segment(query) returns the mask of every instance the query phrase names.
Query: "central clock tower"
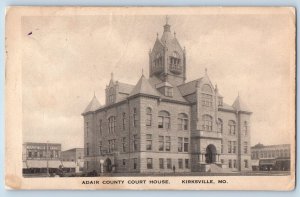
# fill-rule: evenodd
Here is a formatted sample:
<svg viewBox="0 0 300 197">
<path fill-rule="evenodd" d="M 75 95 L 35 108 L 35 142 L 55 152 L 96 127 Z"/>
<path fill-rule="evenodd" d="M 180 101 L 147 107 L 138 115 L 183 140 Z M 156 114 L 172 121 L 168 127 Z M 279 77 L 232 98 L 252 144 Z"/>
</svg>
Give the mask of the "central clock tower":
<svg viewBox="0 0 300 197">
<path fill-rule="evenodd" d="M 186 78 L 186 57 L 185 50 L 180 45 L 176 37 L 176 33 L 172 34 L 171 31 L 171 26 L 169 25 L 167 20 L 164 26 L 164 30 L 163 34 L 160 39 L 158 33 L 153 49 L 149 51 L 149 77 L 155 76 L 165 82 L 168 82 L 174 86 L 180 85 L 184 83 Z"/>
</svg>

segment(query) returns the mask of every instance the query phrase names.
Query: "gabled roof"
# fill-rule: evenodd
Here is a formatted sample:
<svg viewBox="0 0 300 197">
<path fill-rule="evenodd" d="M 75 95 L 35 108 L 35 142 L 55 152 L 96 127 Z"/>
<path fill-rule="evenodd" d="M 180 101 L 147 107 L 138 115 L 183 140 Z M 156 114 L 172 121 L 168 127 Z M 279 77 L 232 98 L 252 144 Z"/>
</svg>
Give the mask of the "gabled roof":
<svg viewBox="0 0 300 197">
<path fill-rule="evenodd" d="M 118 92 L 128 94 L 130 94 L 133 89 L 135 86 L 133 85 L 120 82 L 118 82 L 119 88 Z"/>
<path fill-rule="evenodd" d="M 83 113 L 91 112 L 96 110 L 97 109 L 101 106 L 100 102 L 98 100 L 95 95 L 94 96 L 86 108 Z"/>
<path fill-rule="evenodd" d="M 197 83 L 200 83 L 202 79 L 203 78 L 199 78 L 199 79 L 194 80 L 178 86 L 179 91 L 181 92 L 182 96 L 184 96 L 194 93 L 196 91 L 196 87 Z"/>
<path fill-rule="evenodd" d="M 149 82 L 145 77 L 143 74 L 141 77 L 134 88 L 133 89 L 130 94 L 129 97 L 132 96 L 139 94 L 143 94 L 150 95 L 154 96 L 159 97 L 159 93 L 153 88 Z"/>
<path fill-rule="evenodd" d="M 238 95 L 232 106 L 235 110 L 239 111 L 243 111 L 250 112 L 250 111 L 243 101 L 241 100 L 239 95 Z"/>
</svg>

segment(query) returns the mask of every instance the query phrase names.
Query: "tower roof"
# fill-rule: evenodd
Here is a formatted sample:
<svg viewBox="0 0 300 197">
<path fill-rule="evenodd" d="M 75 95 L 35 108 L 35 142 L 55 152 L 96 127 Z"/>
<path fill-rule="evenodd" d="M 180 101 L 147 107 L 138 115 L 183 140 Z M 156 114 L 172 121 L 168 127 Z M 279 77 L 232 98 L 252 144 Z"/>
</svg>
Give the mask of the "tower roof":
<svg viewBox="0 0 300 197">
<path fill-rule="evenodd" d="M 164 30 L 163 34 L 161 38 L 161 42 L 164 44 L 165 44 L 173 40 L 174 37 L 173 36 L 170 29 L 171 26 L 168 24 L 168 15 L 166 18 L 166 24 L 164 26 Z"/>
<path fill-rule="evenodd" d="M 86 108 L 83 113 L 91 112 L 96 110 L 97 109 L 101 106 L 100 102 L 98 100 L 95 95 L 94 95 L 92 99 Z"/>
<path fill-rule="evenodd" d="M 151 95 L 154 96 L 159 97 L 159 95 L 156 90 L 152 87 L 148 80 L 146 79 L 144 75 L 141 76 L 141 77 L 134 88 L 133 89 L 129 96 L 129 97 L 134 95 L 141 94 Z"/>
<path fill-rule="evenodd" d="M 235 110 L 240 111 L 245 111 L 250 112 L 250 111 L 246 105 L 241 99 L 239 95 L 238 95 L 234 102 L 232 106 Z"/>
</svg>

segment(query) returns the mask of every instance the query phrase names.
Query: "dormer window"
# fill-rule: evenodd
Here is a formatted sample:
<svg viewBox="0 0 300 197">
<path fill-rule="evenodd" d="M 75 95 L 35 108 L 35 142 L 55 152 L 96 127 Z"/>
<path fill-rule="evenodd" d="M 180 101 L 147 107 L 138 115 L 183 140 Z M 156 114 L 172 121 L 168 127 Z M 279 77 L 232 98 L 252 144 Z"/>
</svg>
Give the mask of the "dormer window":
<svg viewBox="0 0 300 197">
<path fill-rule="evenodd" d="M 170 97 L 174 96 L 173 95 L 173 88 L 171 87 L 164 87 L 166 88 L 165 91 L 165 96 Z"/>
</svg>

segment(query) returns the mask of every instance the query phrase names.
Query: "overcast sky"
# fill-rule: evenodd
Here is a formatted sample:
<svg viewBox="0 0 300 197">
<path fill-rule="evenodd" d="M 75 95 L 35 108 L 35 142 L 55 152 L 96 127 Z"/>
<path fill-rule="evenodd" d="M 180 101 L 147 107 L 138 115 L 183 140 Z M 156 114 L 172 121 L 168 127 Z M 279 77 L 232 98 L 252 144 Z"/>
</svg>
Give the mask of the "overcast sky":
<svg viewBox="0 0 300 197">
<path fill-rule="evenodd" d="M 157 31 L 161 37 L 166 16 L 142 16 L 108 15 L 106 16 L 63 16 L 24 17 L 22 21 L 23 61 L 23 140 L 35 142 L 53 142 L 62 143 L 63 150 L 75 147 L 83 147 L 83 118 L 81 114 L 92 98 L 94 91 L 101 104 L 105 103 L 104 92 L 105 86 L 109 83 L 110 73 L 114 72 L 114 79 L 135 85 L 144 69 L 144 74 L 148 76 L 148 50 L 153 47 Z M 239 92 L 241 97 L 253 113 L 251 124 L 251 144 L 261 143 L 268 144 L 290 143 L 292 131 L 287 130 L 290 105 L 286 95 L 290 94 L 289 87 L 291 57 L 289 51 L 294 41 L 290 30 L 293 22 L 289 16 L 280 14 L 252 14 L 240 15 L 228 14 L 212 15 L 203 15 L 180 16 L 172 15 L 168 17 L 172 32 L 176 30 L 176 35 L 181 45 L 186 47 L 187 55 L 187 82 L 202 77 L 206 68 L 213 84 L 218 84 L 219 91 L 224 97 L 224 102 L 231 105 Z"/>
</svg>

